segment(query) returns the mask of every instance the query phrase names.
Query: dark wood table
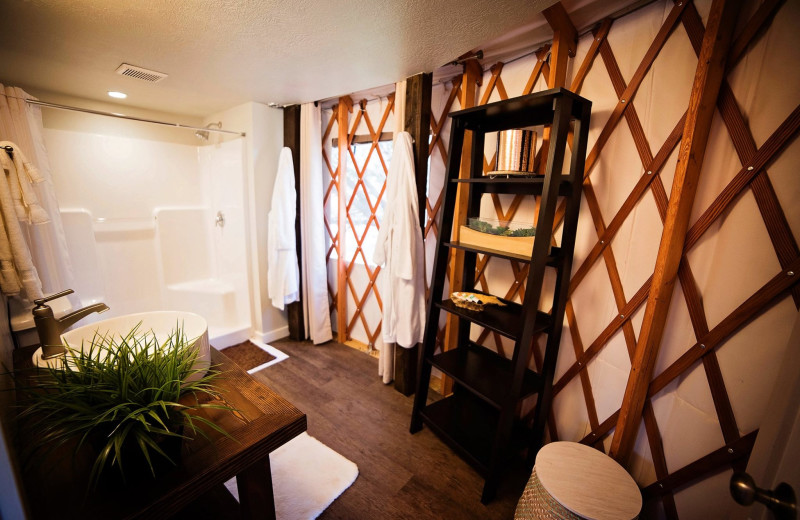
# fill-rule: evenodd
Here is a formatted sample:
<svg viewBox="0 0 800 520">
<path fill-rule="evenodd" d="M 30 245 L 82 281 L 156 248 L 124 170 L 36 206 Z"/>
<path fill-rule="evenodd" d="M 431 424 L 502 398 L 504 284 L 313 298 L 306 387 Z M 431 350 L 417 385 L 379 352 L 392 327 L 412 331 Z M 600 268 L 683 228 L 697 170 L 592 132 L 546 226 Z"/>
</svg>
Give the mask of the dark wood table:
<svg viewBox="0 0 800 520">
<path fill-rule="evenodd" d="M 30 513 L 34 519 L 69 518 L 87 519 L 138 518 L 157 519 L 168 518 L 201 496 L 233 477 L 237 477 L 242 518 L 275 518 L 275 514 L 269 454 L 307 429 L 306 415 L 270 389 L 259 383 L 221 353 L 212 347 L 211 360 L 224 374 L 219 382 L 223 402 L 238 411 L 204 410 L 203 414 L 224 428 L 232 438 L 206 430 L 210 441 L 199 435 L 193 441 L 184 441 L 180 464 L 158 477 L 122 488 L 103 489 L 93 493 L 84 501 L 88 473 L 84 469 L 77 469 L 67 461 L 58 466 L 25 471 L 24 478 Z"/>
</svg>

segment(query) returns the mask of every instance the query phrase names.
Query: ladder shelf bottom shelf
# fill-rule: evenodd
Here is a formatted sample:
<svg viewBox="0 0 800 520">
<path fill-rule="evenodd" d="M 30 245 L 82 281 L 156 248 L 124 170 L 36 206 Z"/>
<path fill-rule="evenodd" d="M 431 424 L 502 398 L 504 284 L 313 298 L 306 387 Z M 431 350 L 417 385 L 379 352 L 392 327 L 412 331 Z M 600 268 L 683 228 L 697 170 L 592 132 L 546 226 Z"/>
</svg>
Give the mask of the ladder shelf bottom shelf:
<svg viewBox="0 0 800 520">
<path fill-rule="evenodd" d="M 491 450 L 494 442 L 499 415 L 499 411 L 468 392 L 455 392 L 454 394 L 428 405 L 419 412 L 423 423 L 427 426 L 452 449 L 477 470 L 482 476 L 487 477 L 491 466 Z M 514 425 L 508 449 L 501 455 L 502 459 L 499 463 L 510 467 L 524 464 L 522 453 L 527 446 L 530 432 L 520 425 Z"/>
<path fill-rule="evenodd" d="M 508 387 L 513 375 L 513 366 L 512 361 L 481 346 L 471 342 L 466 346 L 454 349 L 434 356 L 427 361 L 433 366 L 445 373 L 466 389 L 499 410 L 508 400 Z M 537 393 L 541 387 L 541 376 L 528 368 L 525 373 L 521 391 L 519 396 L 515 396 L 515 400 L 521 399 Z"/>
</svg>

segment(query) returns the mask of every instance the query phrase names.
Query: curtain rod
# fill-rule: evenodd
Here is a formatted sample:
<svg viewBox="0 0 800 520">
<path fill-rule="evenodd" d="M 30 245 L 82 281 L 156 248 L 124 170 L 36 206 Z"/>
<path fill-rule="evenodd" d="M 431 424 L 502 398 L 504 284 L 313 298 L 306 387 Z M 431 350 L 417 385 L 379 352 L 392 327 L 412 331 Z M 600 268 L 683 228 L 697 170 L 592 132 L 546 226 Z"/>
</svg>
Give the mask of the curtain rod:
<svg viewBox="0 0 800 520">
<path fill-rule="evenodd" d="M 29 99 L 23 99 L 27 103 L 44 107 L 70 111 L 74 111 L 135 121 L 162 125 L 167 126 L 203 131 L 224 133 L 238 135 L 243 137 L 247 135 L 245 132 L 194 126 L 136 117 L 134 116 L 128 116 L 121 114 L 71 106 L 52 103 Z"/>
</svg>

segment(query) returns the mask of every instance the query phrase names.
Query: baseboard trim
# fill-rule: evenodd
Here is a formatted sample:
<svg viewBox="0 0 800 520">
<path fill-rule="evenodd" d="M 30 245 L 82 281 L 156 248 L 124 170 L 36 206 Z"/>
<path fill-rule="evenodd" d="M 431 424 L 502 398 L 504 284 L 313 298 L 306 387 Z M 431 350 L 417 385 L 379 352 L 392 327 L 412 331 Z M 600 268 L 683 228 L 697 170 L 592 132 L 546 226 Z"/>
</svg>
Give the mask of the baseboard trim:
<svg viewBox="0 0 800 520">
<path fill-rule="evenodd" d="M 288 325 L 271 331 L 264 332 L 258 331 L 254 331 L 253 337 L 264 343 L 269 343 L 276 340 L 284 338 L 289 336 L 289 329 Z"/>
<path fill-rule="evenodd" d="M 250 327 L 245 327 L 243 328 L 234 330 L 219 334 L 210 338 L 210 344 L 216 348 L 221 349 L 247 341 L 251 335 L 251 331 Z"/>
</svg>

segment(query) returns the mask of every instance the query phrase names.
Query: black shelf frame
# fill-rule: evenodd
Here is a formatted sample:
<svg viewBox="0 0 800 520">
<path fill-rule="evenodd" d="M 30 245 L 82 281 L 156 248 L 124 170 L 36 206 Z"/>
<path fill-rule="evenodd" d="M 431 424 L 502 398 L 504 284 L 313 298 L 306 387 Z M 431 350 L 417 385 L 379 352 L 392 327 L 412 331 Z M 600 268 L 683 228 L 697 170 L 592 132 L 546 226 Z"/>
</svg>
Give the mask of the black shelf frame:
<svg viewBox="0 0 800 520">
<path fill-rule="evenodd" d="M 580 204 L 591 107 L 591 102 L 563 88 L 559 88 L 468 109 L 451 114 L 450 144 L 439 234 L 427 307 L 427 319 L 418 368 L 418 383 L 409 431 L 416 433 L 426 424 L 466 460 L 479 469 L 486 479 L 481 500 L 485 504 L 494 497 L 499 479 L 509 468 L 512 436 L 520 399 L 537 394 L 533 425 L 526 438 L 527 462 L 530 466 L 541 444 L 552 398 L 552 385 L 565 311 Z M 452 239 L 456 198 L 458 186 L 468 190 L 466 211 L 458 225 L 479 214 L 481 197 L 487 193 L 540 195 L 536 234 L 530 258 L 506 252 L 463 245 Z M 450 248 L 464 250 L 463 291 L 474 291 L 474 276 L 478 254 L 486 254 L 529 263 L 523 305 L 507 301 L 505 307 L 489 306 L 479 312 L 458 308 L 443 293 Z M 551 132 L 544 175 L 526 176 L 482 176 L 485 133 L 548 124 Z M 469 340 L 472 324 L 484 327 L 514 340 L 513 356 L 509 360 Z M 442 310 L 458 316 L 455 349 L 435 355 L 439 318 Z M 454 394 L 432 404 L 426 403 L 432 366 L 456 380 Z M 545 271 L 548 267 L 556 269 L 552 305 L 549 315 L 536 308 L 542 294 Z M 558 200 L 566 200 L 561 245 L 551 250 L 552 232 Z M 544 361 L 538 373 L 527 368 L 534 342 L 542 334 L 546 335 Z M 468 129 L 471 133 L 470 178 L 460 179 L 459 174 L 465 136 Z M 570 130 L 574 135 L 568 172 L 562 172 Z"/>
</svg>

